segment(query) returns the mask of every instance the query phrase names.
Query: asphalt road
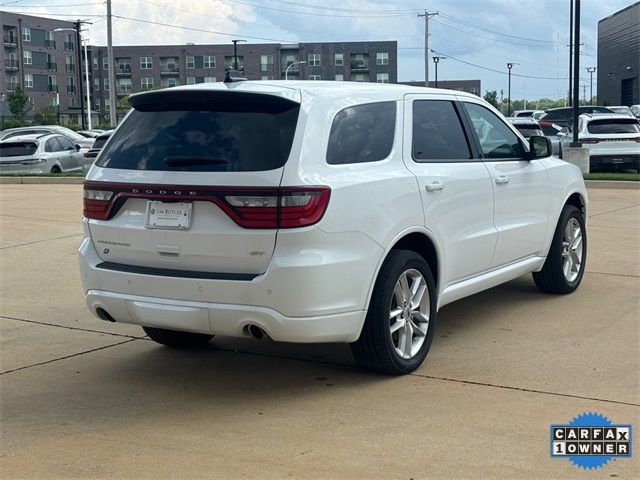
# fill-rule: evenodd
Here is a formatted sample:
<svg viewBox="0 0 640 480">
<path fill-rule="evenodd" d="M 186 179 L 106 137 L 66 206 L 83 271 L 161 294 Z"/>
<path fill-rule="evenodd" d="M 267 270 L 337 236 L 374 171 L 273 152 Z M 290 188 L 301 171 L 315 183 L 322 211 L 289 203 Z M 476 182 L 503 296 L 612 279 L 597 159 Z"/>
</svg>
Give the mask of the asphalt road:
<svg viewBox="0 0 640 480">
<path fill-rule="evenodd" d="M 587 474 L 567 461 L 549 458 L 549 425 L 567 422 L 582 412 L 597 411 L 617 423 L 631 423 L 635 426 L 634 459 L 613 461 L 588 478 L 639 478 L 640 398 L 639 298 L 640 286 L 640 190 L 590 189 L 588 269 L 580 289 L 569 297 L 539 294 L 529 275 L 446 307 L 440 312 L 435 341 L 427 361 L 415 374 L 393 378 L 357 370 L 346 345 L 299 345 L 217 338 L 204 350 L 174 351 L 145 339 L 137 327 L 100 321 L 86 311 L 78 277 L 76 252 L 81 236 L 81 185 L 0 185 L 0 474 L 3 479 L 26 478 L 168 478 L 352 478 L 416 479 L 427 478 L 585 478 Z"/>
</svg>

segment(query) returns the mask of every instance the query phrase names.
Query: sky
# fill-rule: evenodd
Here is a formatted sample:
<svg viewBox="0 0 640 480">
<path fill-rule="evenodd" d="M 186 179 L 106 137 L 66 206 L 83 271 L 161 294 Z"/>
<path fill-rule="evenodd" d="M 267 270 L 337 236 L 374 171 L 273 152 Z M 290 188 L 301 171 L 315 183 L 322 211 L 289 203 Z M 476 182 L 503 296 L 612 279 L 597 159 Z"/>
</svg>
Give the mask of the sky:
<svg viewBox="0 0 640 480">
<path fill-rule="evenodd" d="M 229 43 L 233 37 L 256 43 L 338 41 L 394 40 L 398 42 L 398 81 L 424 80 L 424 19 L 417 16 L 421 11 L 438 12 L 429 22 L 430 59 L 435 55 L 449 57 L 439 62 L 438 80 L 477 79 L 482 80 L 482 93 L 492 89 L 507 95 L 507 62 L 518 63 L 512 70 L 511 99 L 562 98 L 568 87 L 569 0 L 215 0 L 112 0 L 114 45 Z M 106 45 L 106 2 L 96 0 L 0 0 L 0 10 L 63 19 L 86 19 L 92 22 L 88 34 L 91 44 Z M 597 65 L 597 21 L 632 4 L 637 0 L 581 0 L 581 85 L 589 85 L 589 76 L 584 67 Z M 430 80 L 434 79 L 433 60 L 430 61 Z"/>
</svg>

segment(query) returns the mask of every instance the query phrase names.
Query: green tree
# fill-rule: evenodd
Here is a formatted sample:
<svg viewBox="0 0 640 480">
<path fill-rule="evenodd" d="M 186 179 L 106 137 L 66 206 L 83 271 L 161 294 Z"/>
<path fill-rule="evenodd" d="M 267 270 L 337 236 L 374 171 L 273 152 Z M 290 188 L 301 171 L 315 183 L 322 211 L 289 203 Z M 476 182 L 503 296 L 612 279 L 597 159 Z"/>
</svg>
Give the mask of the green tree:
<svg viewBox="0 0 640 480">
<path fill-rule="evenodd" d="M 51 106 L 47 106 L 34 115 L 33 122 L 34 124 L 49 125 L 53 125 L 58 123 L 58 120 L 56 112 Z"/>
<path fill-rule="evenodd" d="M 19 85 L 8 95 L 7 99 L 9 106 L 9 108 L 13 116 L 14 120 L 23 123 L 25 114 L 29 107 L 29 101 L 28 97 L 24 91 Z"/>
<path fill-rule="evenodd" d="M 128 96 L 124 96 L 118 103 L 118 108 L 121 109 L 128 109 L 130 108 L 128 98 Z"/>
<path fill-rule="evenodd" d="M 493 106 L 496 108 L 499 108 L 499 104 L 497 98 L 497 91 L 493 90 L 494 91 L 489 91 L 487 90 L 483 98 Z"/>
</svg>

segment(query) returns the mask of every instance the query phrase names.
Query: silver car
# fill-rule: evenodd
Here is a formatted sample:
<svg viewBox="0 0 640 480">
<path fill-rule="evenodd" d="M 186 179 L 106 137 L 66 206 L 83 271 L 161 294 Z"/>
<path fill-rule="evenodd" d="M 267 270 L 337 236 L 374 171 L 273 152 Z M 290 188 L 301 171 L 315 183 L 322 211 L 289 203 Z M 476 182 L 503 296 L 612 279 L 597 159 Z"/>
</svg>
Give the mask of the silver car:
<svg viewBox="0 0 640 480">
<path fill-rule="evenodd" d="M 16 136 L 0 141 L 0 173 L 19 174 L 65 173 L 84 172 L 84 150 L 79 146 L 60 134 L 39 134 Z"/>
<path fill-rule="evenodd" d="M 94 139 L 85 137 L 70 129 L 59 125 L 49 125 L 46 126 L 17 127 L 0 131 L 0 140 L 4 140 L 12 137 L 25 135 L 40 134 L 50 134 L 55 133 L 63 136 L 72 142 L 79 145 L 83 148 L 91 148 Z"/>
</svg>

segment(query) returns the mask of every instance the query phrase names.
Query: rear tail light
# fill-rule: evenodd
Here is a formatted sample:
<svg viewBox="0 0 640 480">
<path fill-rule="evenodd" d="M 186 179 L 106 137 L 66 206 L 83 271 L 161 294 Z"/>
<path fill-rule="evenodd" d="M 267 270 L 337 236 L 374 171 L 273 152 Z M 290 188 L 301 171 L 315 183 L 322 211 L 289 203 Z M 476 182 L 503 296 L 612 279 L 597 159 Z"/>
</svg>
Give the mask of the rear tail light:
<svg viewBox="0 0 640 480">
<path fill-rule="evenodd" d="M 640 136 L 638 137 L 634 137 L 636 138 L 630 139 L 638 143 L 640 143 Z"/>
<path fill-rule="evenodd" d="M 217 204 L 235 223 L 244 228 L 261 228 L 268 229 L 305 227 L 317 223 L 325 213 L 330 198 L 330 188 L 324 186 L 314 187 L 258 188 L 244 187 L 231 189 L 226 187 L 174 186 L 144 186 L 95 182 L 85 182 L 84 191 L 84 216 L 90 219 L 105 220 L 111 219 L 126 198 L 144 198 L 165 201 L 207 201 Z"/>
</svg>

